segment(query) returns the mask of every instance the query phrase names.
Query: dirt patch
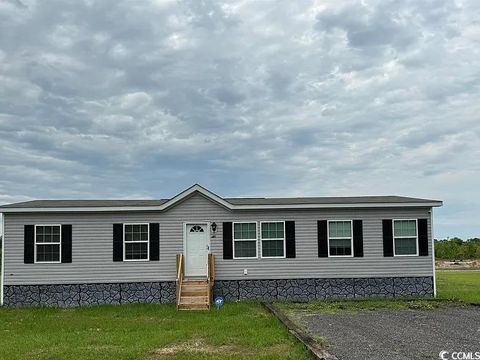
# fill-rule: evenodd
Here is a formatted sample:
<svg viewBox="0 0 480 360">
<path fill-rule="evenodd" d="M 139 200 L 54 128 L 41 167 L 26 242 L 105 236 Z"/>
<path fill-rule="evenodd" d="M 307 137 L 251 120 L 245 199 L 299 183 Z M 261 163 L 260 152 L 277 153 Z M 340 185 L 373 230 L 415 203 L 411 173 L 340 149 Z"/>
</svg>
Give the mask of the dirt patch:
<svg viewBox="0 0 480 360">
<path fill-rule="evenodd" d="M 224 354 L 228 355 L 239 354 L 246 356 L 251 356 L 258 354 L 258 350 L 249 346 L 231 345 L 213 345 L 207 344 L 205 340 L 201 338 L 197 339 L 193 339 L 180 343 L 173 344 L 162 348 L 155 349 L 147 358 L 147 360 L 165 359 L 166 358 L 173 357 L 180 353 L 185 353 L 194 355 L 199 354 L 205 355 L 212 354 Z M 278 344 L 271 346 L 262 348 L 261 351 L 272 354 L 276 353 L 280 354 L 288 352 L 288 346 L 283 344 Z"/>
<path fill-rule="evenodd" d="M 480 270 L 480 260 L 476 259 L 478 260 L 436 260 L 435 264 L 437 270 Z"/>
<path fill-rule="evenodd" d="M 203 339 L 197 339 L 181 343 L 169 345 L 169 346 L 157 349 L 153 351 L 152 355 L 160 355 L 158 356 L 167 355 L 174 355 L 181 352 L 196 353 L 212 353 L 227 352 L 231 352 L 231 346 L 214 346 L 206 344 Z"/>
</svg>

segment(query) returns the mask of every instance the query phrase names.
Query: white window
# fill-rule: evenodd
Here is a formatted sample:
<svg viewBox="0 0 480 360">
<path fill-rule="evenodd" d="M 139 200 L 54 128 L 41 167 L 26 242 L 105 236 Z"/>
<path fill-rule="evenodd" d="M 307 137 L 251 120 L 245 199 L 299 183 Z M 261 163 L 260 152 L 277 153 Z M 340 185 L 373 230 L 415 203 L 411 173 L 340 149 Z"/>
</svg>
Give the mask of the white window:
<svg viewBox="0 0 480 360">
<path fill-rule="evenodd" d="M 418 242 L 417 223 L 417 219 L 411 220 L 393 220 L 394 246 L 394 255 L 397 256 L 414 255 L 418 255 Z"/>
<path fill-rule="evenodd" d="M 204 232 L 204 228 L 202 226 L 198 225 L 195 225 L 190 228 L 190 232 Z"/>
<path fill-rule="evenodd" d="M 35 225 L 35 263 L 61 263 L 61 225 Z"/>
<path fill-rule="evenodd" d="M 149 260 L 149 224 L 124 224 L 124 261 L 134 261 Z"/>
<path fill-rule="evenodd" d="M 352 248 L 353 250 L 352 221 L 350 220 L 335 220 L 333 221 L 328 221 L 328 234 L 329 256 L 333 257 L 338 256 L 349 257 L 353 256 Z"/>
<path fill-rule="evenodd" d="M 257 222 L 246 222 L 242 223 L 234 222 L 233 225 L 234 259 L 241 258 L 257 258 Z"/>
<path fill-rule="evenodd" d="M 279 221 L 275 222 L 261 222 L 261 258 L 273 258 L 277 257 L 284 258 L 285 256 L 285 225 L 284 221 Z"/>
</svg>

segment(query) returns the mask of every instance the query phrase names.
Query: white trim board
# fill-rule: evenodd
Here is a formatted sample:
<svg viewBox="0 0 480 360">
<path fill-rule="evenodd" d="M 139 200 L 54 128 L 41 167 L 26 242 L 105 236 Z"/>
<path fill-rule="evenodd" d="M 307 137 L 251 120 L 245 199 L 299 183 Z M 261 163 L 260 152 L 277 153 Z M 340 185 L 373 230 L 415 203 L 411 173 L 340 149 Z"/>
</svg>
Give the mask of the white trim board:
<svg viewBox="0 0 480 360">
<path fill-rule="evenodd" d="M 433 282 L 434 296 L 436 299 L 437 295 L 436 278 L 435 257 L 435 238 L 434 234 L 433 215 L 433 209 L 431 209 L 430 214 L 430 227 L 431 233 L 430 231 L 431 241 L 431 250 L 432 262 Z"/>
<path fill-rule="evenodd" d="M 4 214 L 1 215 L 2 227 L 2 249 L 1 262 L 1 266 L 0 283 L 1 281 L 0 288 L 0 306 L 3 306 L 4 302 L 4 286 L 5 258 L 5 229 Z"/>
</svg>

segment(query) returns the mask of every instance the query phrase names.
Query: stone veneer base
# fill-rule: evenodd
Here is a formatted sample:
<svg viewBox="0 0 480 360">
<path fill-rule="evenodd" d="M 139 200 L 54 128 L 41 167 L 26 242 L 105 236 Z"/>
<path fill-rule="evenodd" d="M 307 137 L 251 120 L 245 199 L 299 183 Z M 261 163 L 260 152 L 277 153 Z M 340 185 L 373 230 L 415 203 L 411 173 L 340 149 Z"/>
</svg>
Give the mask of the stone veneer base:
<svg viewBox="0 0 480 360">
<path fill-rule="evenodd" d="M 124 283 L 99 283 L 64 285 L 8 285 L 4 286 L 4 306 L 36 306 L 69 307 L 109 304 L 150 303 L 174 303 L 176 295 L 176 286 L 174 281 L 169 282 L 146 282 Z"/>
<path fill-rule="evenodd" d="M 351 278 L 309 279 L 255 280 L 216 280 L 214 288 L 214 296 L 223 296 L 226 301 L 236 301 L 250 299 L 269 301 L 270 300 L 282 300 L 301 301 L 331 299 L 346 299 L 376 297 L 433 297 L 433 277 L 388 277 L 386 278 Z M 149 282 L 94 284 L 50 285 L 4 285 L 4 306 L 40 306 L 69 307 L 108 304 L 151 303 L 174 303 L 176 294 L 175 282 Z"/>
<path fill-rule="evenodd" d="M 434 297 L 433 277 L 389 277 L 387 278 L 341 278 L 319 279 L 297 279 L 275 280 L 251 280 L 215 281 L 214 296 L 223 296 L 226 301 L 234 301 L 250 299 L 265 300 L 265 301 L 274 300 L 306 301 L 311 300 L 344 299 L 382 297 L 386 298 L 401 297 Z"/>
</svg>

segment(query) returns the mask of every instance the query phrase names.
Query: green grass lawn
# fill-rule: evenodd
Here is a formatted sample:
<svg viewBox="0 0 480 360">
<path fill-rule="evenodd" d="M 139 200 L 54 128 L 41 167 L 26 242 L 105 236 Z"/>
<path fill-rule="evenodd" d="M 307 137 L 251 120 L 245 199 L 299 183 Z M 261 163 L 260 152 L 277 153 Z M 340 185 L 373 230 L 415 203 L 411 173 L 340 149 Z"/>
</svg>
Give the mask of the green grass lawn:
<svg viewBox="0 0 480 360">
<path fill-rule="evenodd" d="M 319 312 L 326 313 L 341 313 L 346 311 L 350 312 L 367 311 L 371 311 L 381 309 L 433 309 L 446 306 L 448 302 L 444 301 L 440 301 L 433 299 L 393 299 L 389 298 L 385 299 L 376 299 L 334 300 L 319 300 L 302 303 L 282 302 L 276 302 L 275 305 L 288 313 L 295 313 L 300 311 L 300 316 L 302 312 L 311 313 Z"/>
<path fill-rule="evenodd" d="M 88 307 L 69 309 L 35 308 L 27 309 L 0 309 L 0 358 L 12 360 L 19 359 L 76 359 L 192 359 L 241 359 L 254 357 L 260 359 L 306 359 L 310 357 L 304 347 L 291 336 L 283 325 L 256 302 L 228 303 L 219 311 L 213 309 L 208 312 L 177 311 L 173 305 L 133 305 Z"/>
<path fill-rule="evenodd" d="M 459 270 L 457 271 L 448 270 L 440 271 L 437 270 L 436 274 L 437 284 L 437 294 L 438 298 L 464 301 L 466 302 L 480 304 L 480 271 Z"/>
</svg>

